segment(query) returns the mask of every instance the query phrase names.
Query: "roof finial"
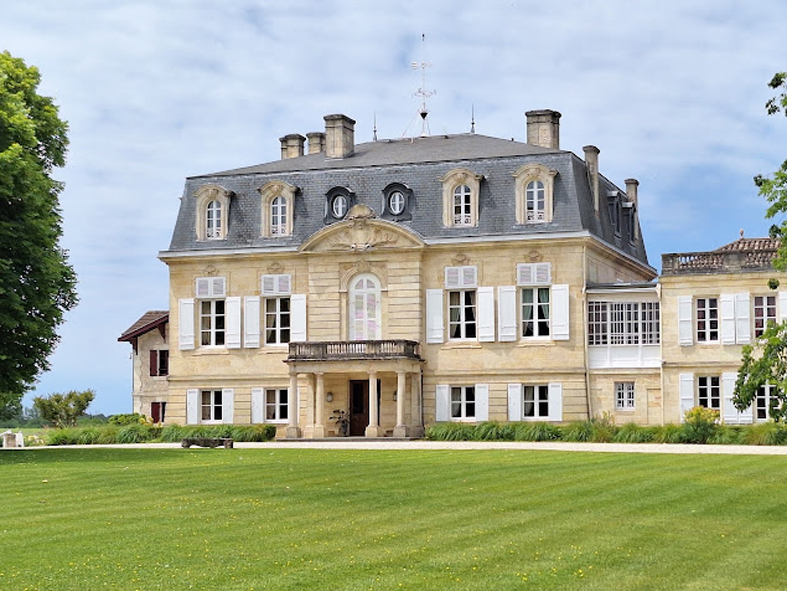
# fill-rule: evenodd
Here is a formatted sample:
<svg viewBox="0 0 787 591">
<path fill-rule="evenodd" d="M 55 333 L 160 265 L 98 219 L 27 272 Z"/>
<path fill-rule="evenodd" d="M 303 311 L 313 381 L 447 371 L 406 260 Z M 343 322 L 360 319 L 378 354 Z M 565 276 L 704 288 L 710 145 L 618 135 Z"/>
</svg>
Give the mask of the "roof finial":
<svg viewBox="0 0 787 591">
<path fill-rule="evenodd" d="M 414 95 L 420 97 L 422 100 L 418 113 L 422 121 L 421 137 L 425 137 L 429 135 L 430 131 L 427 119 L 429 112 L 426 103 L 426 99 L 436 94 L 436 91 L 426 91 L 426 78 L 425 73 L 427 67 L 431 67 L 431 64 L 424 61 L 419 62 L 411 62 L 412 69 L 421 69 L 422 73 L 422 85 Z M 425 34 L 422 34 L 422 54 L 425 53 Z"/>
<path fill-rule="evenodd" d="M 376 112 L 375 111 L 373 118 L 374 122 L 373 131 L 373 140 L 374 142 L 378 141 L 377 134 L 376 114 Z"/>
<path fill-rule="evenodd" d="M 474 108 L 474 104 L 471 104 L 471 128 L 470 133 L 473 134 L 475 133 L 475 129 Z"/>
<path fill-rule="evenodd" d="M 744 237 L 744 229 L 740 229 L 740 238 L 743 239 Z"/>
</svg>

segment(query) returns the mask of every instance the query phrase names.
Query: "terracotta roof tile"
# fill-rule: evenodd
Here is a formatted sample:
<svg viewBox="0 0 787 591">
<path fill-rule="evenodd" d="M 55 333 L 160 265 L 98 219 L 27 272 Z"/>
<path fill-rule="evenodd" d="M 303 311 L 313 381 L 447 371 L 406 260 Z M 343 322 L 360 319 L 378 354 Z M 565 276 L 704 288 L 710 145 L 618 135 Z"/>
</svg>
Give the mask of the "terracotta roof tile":
<svg viewBox="0 0 787 591">
<path fill-rule="evenodd" d="M 119 337 L 117 341 L 129 341 L 134 338 L 146 333 L 156 328 L 160 325 L 168 322 L 168 311 L 153 310 L 147 312 L 140 318 Z"/>
</svg>

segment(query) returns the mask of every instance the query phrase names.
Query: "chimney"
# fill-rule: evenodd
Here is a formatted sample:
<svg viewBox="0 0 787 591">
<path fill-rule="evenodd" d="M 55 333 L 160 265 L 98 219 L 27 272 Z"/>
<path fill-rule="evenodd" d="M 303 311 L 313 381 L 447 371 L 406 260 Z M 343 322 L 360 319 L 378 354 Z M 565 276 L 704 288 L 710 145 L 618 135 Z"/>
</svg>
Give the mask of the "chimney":
<svg viewBox="0 0 787 591">
<path fill-rule="evenodd" d="M 599 215 L 600 208 L 599 199 L 599 185 L 598 156 L 600 151 L 596 146 L 588 145 L 583 147 L 588 175 L 588 179 L 593 197 L 594 209 L 596 215 Z"/>
<path fill-rule="evenodd" d="M 639 238 L 638 209 L 638 187 L 639 183 L 637 179 L 630 178 L 625 180 L 626 188 L 626 194 L 628 199 L 633 205 L 632 221 L 633 225 L 633 237 L 636 242 Z"/>
<path fill-rule="evenodd" d="M 560 149 L 559 130 L 559 120 L 562 114 L 556 111 L 548 110 L 532 110 L 525 113 L 527 120 L 527 143 L 529 144 L 551 149 Z"/>
<path fill-rule="evenodd" d="M 311 132 L 307 133 L 308 143 L 308 154 L 313 154 L 320 153 L 325 151 L 325 133 L 321 132 Z"/>
<path fill-rule="evenodd" d="M 281 138 L 280 137 L 281 147 L 281 158 L 284 159 L 295 158 L 304 155 L 304 143 L 306 138 L 299 134 L 289 134 Z"/>
<path fill-rule="evenodd" d="M 343 158 L 351 156 L 354 152 L 354 126 L 356 122 L 352 119 L 342 114 L 334 114 L 324 116 L 325 124 L 325 150 L 327 158 Z"/>
</svg>

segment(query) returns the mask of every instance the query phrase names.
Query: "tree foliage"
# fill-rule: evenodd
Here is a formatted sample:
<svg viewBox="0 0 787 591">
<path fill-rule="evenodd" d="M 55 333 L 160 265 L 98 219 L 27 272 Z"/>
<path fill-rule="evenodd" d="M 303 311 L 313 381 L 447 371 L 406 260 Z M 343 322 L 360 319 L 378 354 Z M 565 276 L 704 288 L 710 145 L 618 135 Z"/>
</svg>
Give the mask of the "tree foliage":
<svg viewBox="0 0 787 591">
<path fill-rule="evenodd" d="M 27 67 L 23 61 L 3 51 L 0 55 L 0 302 L 0 404 L 10 400 L 18 400 L 40 372 L 48 368 L 47 358 L 58 342 L 57 327 L 63 322 L 63 314 L 77 303 L 75 275 L 59 242 L 61 234 L 61 218 L 58 198 L 63 186 L 51 177 L 52 169 L 64 165 L 67 145 L 67 124 L 58 118 L 58 110 L 51 98 L 36 93 L 41 77 L 36 67 Z"/>
<path fill-rule="evenodd" d="M 35 397 L 33 402 L 35 408 L 46 422 L 57 428 L 62 428 L 70 426 L 76 426 L 78 418 L 83 415 L 96 395 L 91 389 L 83 392 L 71 391 L 65 394 L 56 393 L 46 397 Z"/>
<path fill-rule="evenodd" d="M 771 401 L 768 415 L 776 421 L 787 419 L 787 322 L 779 324 L 770 323 L 762 335 L 754 345 L 744 345 L 742 351 L 742 364 L 739 370 L 733 397 L 734 404 L 738 410 L 743 411 L 755 402 L 759 388 L 767 384 L 776 385 L 776 391 L 771 390 Z"/>
</svg>

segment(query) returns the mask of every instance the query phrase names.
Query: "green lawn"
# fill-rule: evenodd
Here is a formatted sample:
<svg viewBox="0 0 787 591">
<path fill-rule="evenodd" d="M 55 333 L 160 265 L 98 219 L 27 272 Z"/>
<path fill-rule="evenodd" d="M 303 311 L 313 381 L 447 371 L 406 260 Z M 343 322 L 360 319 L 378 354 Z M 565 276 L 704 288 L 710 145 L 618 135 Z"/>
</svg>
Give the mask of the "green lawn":
<svg viewBox="0 0 787 591">
<path fill-rule="evenodd" d="M 758 456 L 605 454 L 521 451 L 377 451 L 252 449 L 138 449 L 47 449 L 0 452 L 0 505 L 3 517 L 0 540 L 0 589 L 29 590 L 299 590 L 506 590 L 510 589 L 657 590 L 785 589 L 784 558 L 787 553 L 787 475 L 783 457 Z"/>
</svg>

